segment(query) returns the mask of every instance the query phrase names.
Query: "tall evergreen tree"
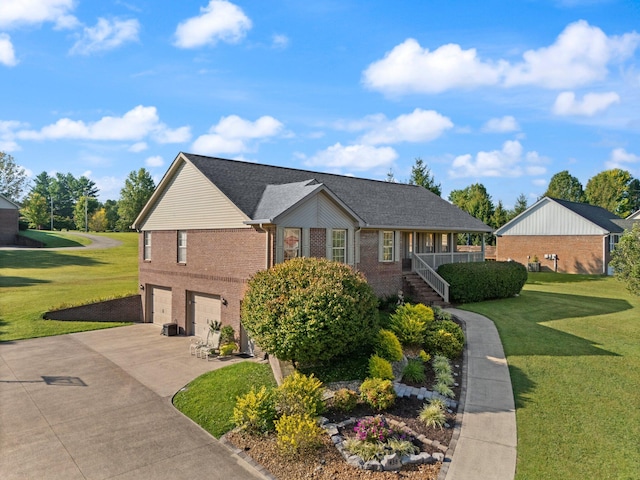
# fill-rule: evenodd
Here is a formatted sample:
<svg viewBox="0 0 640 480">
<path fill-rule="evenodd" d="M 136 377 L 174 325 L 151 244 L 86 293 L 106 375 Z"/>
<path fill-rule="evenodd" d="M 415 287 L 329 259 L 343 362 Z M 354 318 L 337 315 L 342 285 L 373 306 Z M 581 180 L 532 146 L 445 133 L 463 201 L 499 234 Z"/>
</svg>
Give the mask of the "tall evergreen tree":
<svg viewBox="0 0 640 480">
<path fill-rule="evenodd" d="M 131 229 L 131 226 L 142 209 L 151 196 L 155 188 L 153 180 L 149 172 L 146 169 L 142 168 L 137 171 L 131 171 L 125 182 L 125 186 L 121 190 L 121 194 L 118 206 L 119 219 L 118 224 L 119 229 L 125 231 Z"/>
<path fill-rule="evenodd" d="M 411 175 L 409 180 L 409 184 L 422 186 L 439 196 L 441 195 L 441 185 L 435 182 L 435 179 L 428 166 L 424 163 L 422 159 L 418 157 L 415 159 L 415 163 L 411 171 Z"/>
<path fill-rule="evenodd" d="M 494 212 L 494 206 L 491 197 L 483 184 L 472 184 L 464 189 L 450 191 L 449 200 L 463 210 L 488 225 L 491 225 L 492 219 Z M 481 236 L 477 235 L 472 235 L 471 239 L 473 244 L 478 245 L 481 240 Z M 489 239 L 490 244 L 495 240 L 491 235 Z"/>
<path fill-rule="evenodd" d="M 517 198 L 514 207 L 509 216 L 509 220 L 510 220 L 526 210 L 528 207 L 528 203 L 526 195 L 522 192 Z"/>
</svg>

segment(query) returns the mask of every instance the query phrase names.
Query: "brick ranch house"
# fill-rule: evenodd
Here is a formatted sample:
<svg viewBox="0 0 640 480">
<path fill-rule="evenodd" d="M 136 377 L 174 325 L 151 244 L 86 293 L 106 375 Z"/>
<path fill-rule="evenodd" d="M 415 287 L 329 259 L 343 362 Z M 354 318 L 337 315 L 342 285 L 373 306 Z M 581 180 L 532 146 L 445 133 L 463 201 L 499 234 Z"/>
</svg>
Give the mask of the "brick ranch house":
<svg viewBox="0 0 640 480">
<path fill-rule="evenodd" d="M 395 294 L 403 288 L 403 268 L 418 270 L 437 286 L 438 279 L 430 277 L 439 264 L 457 261 L 483 260 L 483 253 L 456 253 L 455 240 L 458 233 L 489 233 L 489 227 L 423 187 L 180 153 L 173 162 L 133 225 L 139 233 L 139 280 L 142 297 L 144 322 L 177 323 L 181 334 L 202 335 L 210 321 L 218 320 L 239 332 L 243 352 L 248 348 L 248 340 L 240 322 L 240 306 L 249 279 L 257 272 L 297 256 L 324 257 L 346 263 L 363 272 L 378 296 Z"/>
<path fill-rule="evenodd" d="M 640 219 L 634 219 L 635 214 L 624 220 L 601 207 L 545 197 L 496 231 L 497 261 L 513 260 L 526 265 L 535 255 L 539 259 L 541 270 L 554 271 L 565 273 L 600 274 L 611 274 L 608 266 L 611 253 L 624 231 L 631 228 Z"/>
<path fill-rule="evenodd" d="M 16 242 L 16 238 L 19 232 L 19 206 L 4 196 L 0 194 L 0 245 L 14 245 Z"/>
</svg>

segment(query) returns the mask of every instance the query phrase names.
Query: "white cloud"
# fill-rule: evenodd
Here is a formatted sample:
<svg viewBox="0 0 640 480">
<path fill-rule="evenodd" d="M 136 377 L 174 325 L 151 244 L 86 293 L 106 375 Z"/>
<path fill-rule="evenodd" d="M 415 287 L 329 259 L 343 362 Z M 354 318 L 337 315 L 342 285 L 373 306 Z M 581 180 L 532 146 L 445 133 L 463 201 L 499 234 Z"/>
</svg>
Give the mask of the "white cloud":
<svg viewBox="0 0 640 480">
<path fill-rule="evenodd" d="M 559 94 L 553 106 L 553 112 L 557 115 L 566 116 L 571 115 L 592 116 L 601 111 L 605 110 L 615 103 L 619 103 L 620 99 L 619 95 L 615 92 L 599 93 L 586 93 L 581 101 L 577 101 L 574 92 L 567 91 Z"/>
<path fill-rule="evenodd" d="M 250 151 L 254 148 L 255 142 L 279 135 L 283 132 L 284 125 L 272 116 L 262 116 L 254 122 L 244 119 L 236 115 L 221 118 L 218 124 L 211 127 L 208 133 L 197 138 L 192 145 L 194 151 L 206 154 L 240 153 Z"/>
<path fill-rule="evenodd" d="M 457 44 L 442 45 L 433 51 L 421 47 L 415 39 L 408 39 L 388 52 L 383 59 L 373 63 L 363 72 L 363 82 L 368 88 L 392 95 L 412 93 L 437 93 L 456 88 L 471 88 L 489 85 L 508 87 L 523 85 L 531 85 L 549 89 L 570 88 L 604 79 L 608 73 L 608 67 L 611 63 L 624 61 L 632 56 L 640 43 L 640 35 L 634 31 L 620 36 L 607 36 L 600 28 L 589 25 L 586 21 L 580 20 L 567 26 L 550 46 L 526 51 L 521 62 L 513 64 L 505 60 L 492 61 L 480 59 L 475 48 L 464 50 Z"/>
<path fill-rule="evenodd" d="M 152 157 L 148 157 L 145 161 L 145 165 L 148 167 L 160 167 L 164 165 L 164 161 L 162 157 L 160 156 L 150 156 Z"/>
<path fill-rule="evenodd" d="M 290 42 L 289 38 L 285 35 L 281 34 L 274 34 L 272 37 L 272 46 L 275 48 L 282 49 L 287 48 Z"/>
<path fill-rule="evenodd" d="M 141 152 L 148 149 L 148 144 L 145 142 L 137 142 L 130 146 L 128 150 L 135 153 Z"/>
<path fill-rule="evenodd" d="M 140 23 L 136 19 L 124 20 L 99 18 L 95 27 L 84 27 L 82 36 L 73 46 L 70 50 L 71 54 L 89 55 L 97 52 L 111 50 L 116 48 L 127 42 L 137 41 L 140 28 Z"/>
<path fill-rule="evenodd" d="M 155 138 L 162 138 L 167 132 L 171 132 L 165 124 L 160 121 L 156 108 L 139 105 L 120 117 L 106 116 L 95 122 L 86 123 L 81 120 L 72 120 L 68 118 L 59 119 L 56 123 L 46 126 L 39 130 L 21 130 L 16 133 L 17 138 L 25 140 L 46 140 L 69 139 L 137 141 L 151 135 Z"/>
<path fill-rule="evenodd" d="M 165 128 L 157 130 L 154 134 L 154 139 L 159 143 L 181 143 L 188 142 L 191 138 L 191 128 L 188 126 L 184 126 L 176 129 L 171 129 Z"/>
<path fill-rule="evenodd" d="M 7 66 L 15 66 L 17 63 L 15 56 L 14 48 L 9 35 L 4 33 L 0 33 L 0 64 L 3 64 Z"/>
<path fill-rule="evenodd" d="M 450 119 L 433 110 L 424 110 L 416 108 L 412 113 L 401 115 L 394 119 L 389 121 L 383 115 L 375 117 L 377 122 L 372 124 L 371 131 L 365 134 L 361 139 L 361 143 L 374 145 L 383 144 L 391 144 L 401 142 L 427 142 L 435 139 L 439 137 L 447 130 L 454 126 Z"/>
<path fill-rule="evenodd" d="M 504 133 L 518 131 L 520 130 L 518 123 L 513 116 L 505 116 L 500 118 L 494 118 L 487 121 L 482 128 L 482 132 L 493 133 Z"/>
<path fill-rule="evenodd" d="M 0 151 L 11 152 L 20 150 L 20 146 L 15 142 L 15 131 L 22 127 L 26 126 L 20 122 L 16 121 L 4 121 L 0 120 Z"/>
<path fill-rule="evenodd" d="M 606 163 L 607 169 L 612 169 L 617 168 L 625 170 L 629 169 L 632 164 L 640 163 L 640 156 L 632 153 L 627 152 L 624 148 L 617 148 L 612 151 L 609 159 Z"/>
<path fill-rule="evenodd" d="M 518 177 L 525 174 L 534 176 L 546 173 L 546 167 L 540 164 L 546 163 L 546 159 L 539 156 L 537 152 L 528 152 L 524 154 L 522 145 L 516 140 L 509 140 L 504 143 L 501 150 L 495 150 L 487 152 L 482 151 L 477 153 L 475 158 L 470 154 L 461 155 L 454 158 L 449 172 L 450 176 L 455 178 L 474 177 Z"/>
<path fill-rule="evenodd" d="M 75 8 L 76 0 L 2 0 L 0 3 L 0 28 L 10 28 L 24 25 L 37 24 L 41 24 L 45 22 L 50 22 L 54 23 L 56 28 L 72 28 L 78 25 L 78 21 L 70 12 Z"/>
<path fill-rule="evenodd" d="M 309 166 L 322 166 L 323 168 L 340 169 L 349 169 L 359 171 L 364 171 L 390 165 L 399 157 L 397 153 L 392 147 L 376 147 L 369 145 L 353 145 L 343 146 L 340 142 L 318 153 L 304 162 Z"/>
<path fill-rule="evenodd" d="M 495 65 L 483 62 L 477 57 L 476 49 L 463 50 L 458 44 L 449 44 L 441 46 L 432 52 L 426 48 L 422 48 L 416 40 L 410 38 L 387 53 L 384 58 L 371 64 L 365 71 L 363 81 L 366 86 L 373 90 L 379 90 L 389 94 L 418 93 L 438 93 L 454 88 L 469 88 L 481 85 L 493 85 L 498 83 L 503 64 Z"/>
<path fill-rule="evenodd" d="M 523 54 L 524 62 L 516 65 L 509 69 L 505 81 L 505 86 L 524 85 L 536 85 L 547 88 L 570 88 L 603 79 L 608 75 L 607 65 L 611 62 L 631 57 L 640 42 L 640 35 L 635 32 L 609 37 L 599 28 L 589 25 L 584 19 L 567 26 L 552 45 L 536 50 L 529 50 Z"/>
<path fill-rule="evenodd" d="M 539 178 L 540 179 L 536 179 L 532 180 L 532 184 L 539 187 L 542 187 L 547 185 L 547 181 L 548 180 Z"/>
<path fill-rule="evenodd" d="M 207 6 L 200 8 L 201 15 L 182 21 L 177 27 L 175 34 L 175 46 L 182 48 L 194 48 L 209 45 L 214 45 L 219 41 L 224 41 L 230 43 L 235 43 L 242 39 L 252 26 L 251 20 L 246 16 L 241 8 L 236 5 L 225 0 L 211 0 Z"/>
</svg>

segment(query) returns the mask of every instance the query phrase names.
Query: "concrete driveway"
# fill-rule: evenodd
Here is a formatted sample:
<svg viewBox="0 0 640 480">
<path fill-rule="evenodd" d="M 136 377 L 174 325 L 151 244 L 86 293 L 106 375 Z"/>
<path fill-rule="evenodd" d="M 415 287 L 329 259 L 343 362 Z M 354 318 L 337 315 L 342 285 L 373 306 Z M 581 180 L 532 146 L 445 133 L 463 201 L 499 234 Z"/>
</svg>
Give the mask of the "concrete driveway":
<svg viewBox="0 0 640 480">
<path fill-rule="evenodd" d="M 171 406 L 171 395 L 202 373 L 230 364 L 226 362 L 201 360 L 188 355 L 189 338 L 160 336 L 160 327 L 148 323 L 118 328 L 0 344 L 0 479 L 11 479 L 190 479 L 197 478 L 220 479 L 255 479 L 263 477 L 244 460 L 232 454 L 214 438 Z"/>
</svg>

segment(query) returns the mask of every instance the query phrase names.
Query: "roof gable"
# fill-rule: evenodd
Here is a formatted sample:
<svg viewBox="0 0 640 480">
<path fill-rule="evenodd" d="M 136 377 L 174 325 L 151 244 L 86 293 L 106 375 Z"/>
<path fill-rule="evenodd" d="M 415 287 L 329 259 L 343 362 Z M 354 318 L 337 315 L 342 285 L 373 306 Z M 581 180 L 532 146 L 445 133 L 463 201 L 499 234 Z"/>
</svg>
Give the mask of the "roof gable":
<svg viewBox="0 0 640 480">
<path fill-rule="evenodd" d="M 455 206 L 424 188 L 419 186 L 394 183 L 281 167 L 181 153 L 206 177 L 248 217 L 255 221 L 266 209 L 266 203 L 261 203 L 269 186 L 279 186 L 287 184 L 303 184 L 312 179 L 326 187 L 338 200 L 362 220 L 363 226 L 375 228 L 431 229 L 437 231 L 480 232 L 490 232 L 491 228 Z M 302 190 L 312 186 L 308 184 L 304 187 L 294 187 Z M 267 197 L 279 190 L 269 190 Z M 272 206 L 276 204 L 275 200 L 270 200 Z"/>
<path fill-rule="evenodd" d="M 2 209 L 6 209 L 19 210 L 19 206 L 15 203 L 10 200 L 6 197 L 4 195 L 0 194 L 0 208 Z"/>
<path fill-rule="evenodd" d="M 499 236 L 508 235 L 604 235 L 610 233 L 620 233 L 624 229 L 615 222 L 622 219 L 600 207 L 587 204 L 572 202 L 548 197 L 544 197 L 505 225 L 496 230 L 495 234 Z"/>
</svg>

